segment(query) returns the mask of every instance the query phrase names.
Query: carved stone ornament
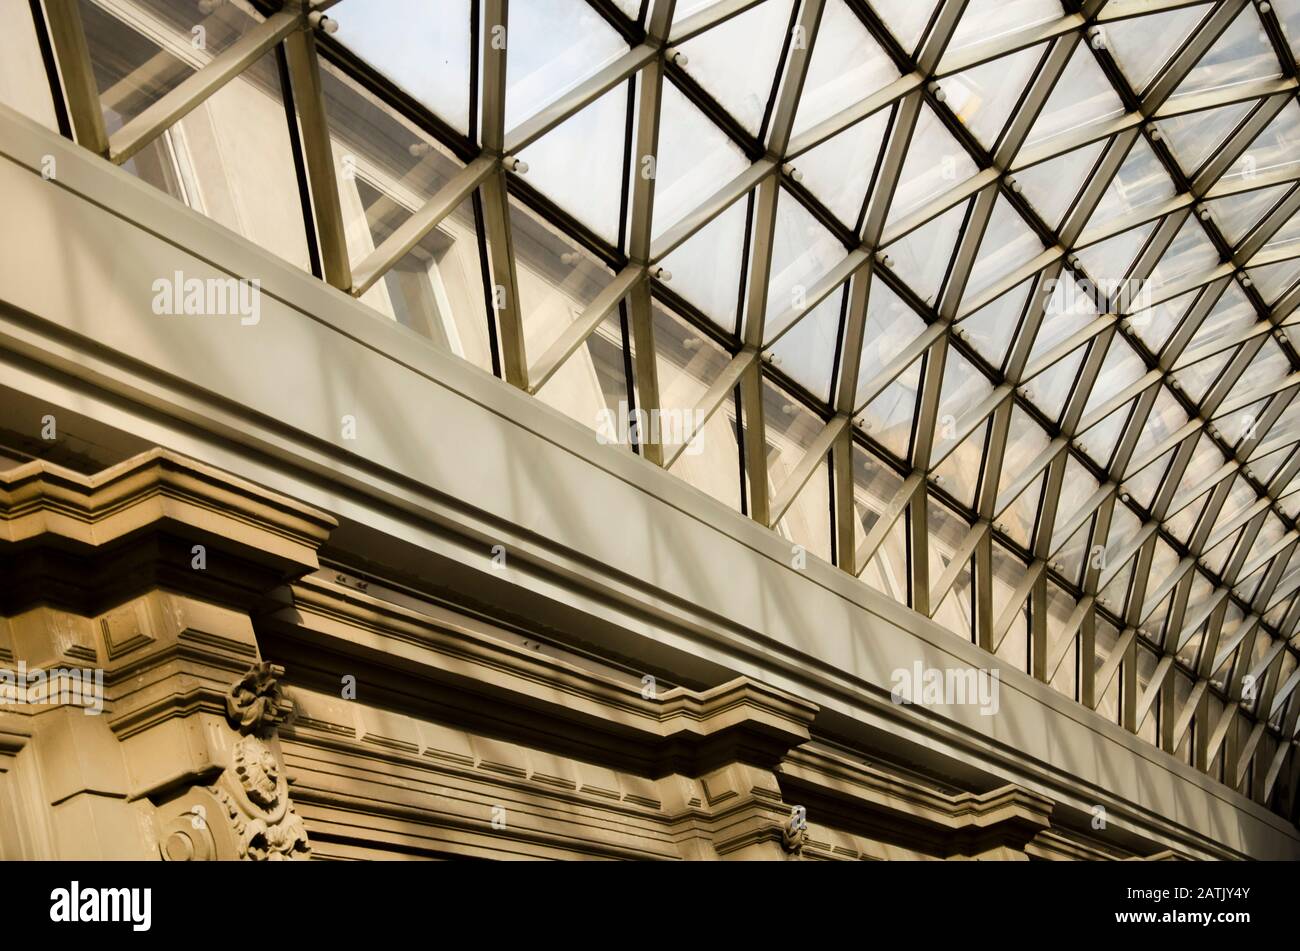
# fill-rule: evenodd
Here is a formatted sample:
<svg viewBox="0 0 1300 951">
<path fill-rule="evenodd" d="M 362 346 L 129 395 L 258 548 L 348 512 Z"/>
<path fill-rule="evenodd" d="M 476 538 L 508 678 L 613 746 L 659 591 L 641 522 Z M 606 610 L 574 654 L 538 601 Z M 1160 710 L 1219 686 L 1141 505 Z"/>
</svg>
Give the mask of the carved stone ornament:
<svg viewBox="0 0 1300 951">
<path fill-rule="evenodd" d="M 310 850 L 305 827 L 290 805 L 286 779 L 273 752 L 259 738 L 248 736 L 238 741 L 234 749 L 232 764 L 210 790 L 224 808 L 235 833 L 238 858 L 257 861 L 309 858 Z"/>
<path fill-rule="evenodd" d="M 160 851 L 165 860 L 235 859 L 256 861 L 305 859 L 311 856 L 305 825 L 292 808 L 286 776 L 274 750 L 264 741 L 285 718 L 290 705 L 283 699 L 278 681 L 284 669 L 267 663 L 251 668 L 227 693 L 227 711 L 231 726 L 241 734 L 232 746 L 230 763 L 212 786 L 197 786 L 166 807 L 161 819 Z"/>
<path fill-rule="evenodd" d="M 290 706 L 283 697 L 278 678 L 283 676 L 285 668 L 269 663 L 261 663 L 253 666 L 228 692 L 226 699 L 227 715 L 232 725 L 242 734 L 262 734 L 275 728 L 287 718 Z"/>
<path fill-rule="evenodd" d="M 796 856 L 801 856 L 806 839 L 807 822 L 806 817 L 806 808 L 802 806 L 793 806 L 788 821 L 782 826 L 782 846 L 786 852 Z"/>
</svg>

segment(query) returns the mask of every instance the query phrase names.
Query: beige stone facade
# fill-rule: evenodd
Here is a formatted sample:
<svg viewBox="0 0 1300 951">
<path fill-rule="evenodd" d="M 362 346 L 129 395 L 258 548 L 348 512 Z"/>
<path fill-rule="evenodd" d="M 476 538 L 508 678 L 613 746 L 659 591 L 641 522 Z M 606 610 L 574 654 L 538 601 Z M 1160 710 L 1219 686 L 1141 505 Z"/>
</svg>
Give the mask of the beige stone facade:
<svg viewBox="0 0 1300 951">
<path fill-rule="evenodd" d="M 562 654 L 443 604 L 377 595 L 371 585 L 317 560 L 337 523 L 323 512 L 167 451 L 152 451 L 88 477 L 44 462 L 24 464 L 0 474 L 0 562 L 6 573 L 0 660 L 32 670 L 102 671 L 102 694 L 6 705 L 0 716 L 0 854 L 5 858 L 243 859 L 360 858 L 713 859 L 1159 858 L 1179 850 L 1094 831 L 1076 818 L 1062 818 L 1050 797 L 1013 785 L 965 790 L 818 734 L 818 705 L 744 676 L 705 690 L 637 683 L 602 670 L 597 657 Z"/>
</svg>

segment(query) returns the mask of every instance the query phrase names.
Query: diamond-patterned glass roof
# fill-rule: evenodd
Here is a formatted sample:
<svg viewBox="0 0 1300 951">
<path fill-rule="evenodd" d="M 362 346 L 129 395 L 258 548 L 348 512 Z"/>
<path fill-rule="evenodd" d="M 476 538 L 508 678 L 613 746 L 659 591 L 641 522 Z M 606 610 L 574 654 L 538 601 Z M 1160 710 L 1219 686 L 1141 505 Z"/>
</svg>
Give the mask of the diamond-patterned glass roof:
<svg viewBox="0 0 1300 951">
<path fill-rule="evenodd" d="M 595 429 L 629 406 L 686 419 L 671 440 L 640 424 L 617 442 L 787 537 L 797 552 L 822 557 L 1199 768 L 1264 799 L 1296 735 L 1300 596 L 1300 350 L 1300 104 L 1296 103 L 1300 0 L 1164 3 L 1129 0 L 526 0 L 344 0 L 320 5 L 340 28 L 316 39 L 346 242 L 333 271 L 320 190 L 313 194 L 325 277 L 416 331 L 411 274 L 437 277 L 430 337 Z"/>
</svg>

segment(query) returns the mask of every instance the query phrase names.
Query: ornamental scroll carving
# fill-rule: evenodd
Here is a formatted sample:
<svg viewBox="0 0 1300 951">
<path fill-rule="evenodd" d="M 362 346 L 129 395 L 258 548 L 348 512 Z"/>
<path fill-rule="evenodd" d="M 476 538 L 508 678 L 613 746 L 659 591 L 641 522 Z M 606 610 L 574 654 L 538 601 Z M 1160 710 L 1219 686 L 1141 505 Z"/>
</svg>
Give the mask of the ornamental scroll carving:
<svg viewBox="0 0 1300 951">
<path fill-rule="evenodd" d="M 277 726 L 285 720 L 292 706 L 284 700 L 279 683 L 284 668 L 267 663 L 253 666 L 225 695 L 228 724 L 240 734 L 232 746 L 230 762 L 213 785 L 194 788 L 171 809 L 172 818 L 163 825 L 160 849 L 165 860 L 232 859 L 258 861 L 309 859 L 310 846 L 304 824 L 293 810 L 284 771 L 273 749 L 267 743 Z"/>
</svg>

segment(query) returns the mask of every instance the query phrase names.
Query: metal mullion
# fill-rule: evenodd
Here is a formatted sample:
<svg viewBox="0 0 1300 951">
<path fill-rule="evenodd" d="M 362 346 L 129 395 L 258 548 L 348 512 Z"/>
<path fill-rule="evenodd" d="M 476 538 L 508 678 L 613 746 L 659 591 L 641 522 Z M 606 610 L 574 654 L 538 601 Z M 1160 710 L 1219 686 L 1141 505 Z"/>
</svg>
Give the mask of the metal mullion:
<svg viewBox="0 0 1300 951">
<path fill-rule="evenodd" d="M 918 70 L 926 75 L 934 74 L 951 39 L 955 32 L 967 5 L 967 0 L 941 0 L 939 7 L 932 17 L 930 28 L 922 40 L 916 56 Z"/>
<path fill-rule="evenodd" d="M 902 483 L 857 549 L 855 564 L 858 576 L 863 571 L 901 516 L 917 495 L 924 493 L 924 477 L 919 473 L 911 473 Z"/>
<path fill-rule="evenodd" d="M 842 355 L 833 398 L 834 409 L 839 413 L 852 414 L 855 409 L 853 405 L 857 390 L 867 313 L 874 268 L 873 260 L 869 257 L 850 279 Z"/>
<path fill-rule="evenodd" d="M 929 557 L 930 536 L 928 527 L 930 496 L 923 480 L 908 509 L 907 524 L 909 543 L 909 582 L 911 597 L 911 606 L 915 611 L 928 617 L 932 613 L 930 608 Z"/>
<path fill-rule="evenodd" d="M 1131 560 L 1133 562 L 1132 581 L 1123 610 L 1123 616 L 1125 623 L 1136 628 L 1141 627 L 1141 617 L 1146 601 L 1146 591 L 1151 579 L 1150 570 L 1158 537 L 1158 523 L 1154 520 L 1145 523 L 1131 554 L 1120 561 L 1120 570 Z M 1118 570 L 1111 571 L 1111 579 L 1118 574 Z"/>
<path fill-rule="evenodd" d="M 352 294 L 359 297 L 381 278 L 464 201 L 495 168 L 496 161 L 488 156 L 481 156 L 452 177 L 419 209 L 408 218 L 353 270 Z"/>
<path fill-rule="evenodd" d="M 1043 491 L 1040 497 L 1038 518 L 1031 550 L 1035 557 L 1046 561 L 1049 557 L 1066 465 L 1069 456 L 1068 452 L 1063 452 L 1048 465 L 1044 481 Z"/>
<path fill-rule="evenodd" d="M 1300 186 L 1291 189 L 1275 207 L 1260 221 L 1251 230 L 1238 244 L 1233 250 L 1235 261 L 1242 266 L 1258 253 L 1268 242 L 1300 209 Z"/>
<path fill-rule="evenodd" d="M 749 365 L 740 380 L 741 400 L 744 419 L 744 464 L 748 482 L 748 513 L 752 519 L 765 526 L 770 525 L 770 505 L 761 366 L 755 359 Z"/>
<path fill-rule="evenodd" d="M 803 0 L 796 26 L 806 41 L 801 44 L 792 44 L 785 74 L 779 87 L 769 127 L 768 146 L 769 154 L 776 157 L 784 156 L 788 148 L 793 125 L 823 14 L 824 0 Z"/>
<path fill-rule="evenodd" d="M 350 292 L 352 284 L 351 269 L 334 163 L 334 159 L 314 33 L 311 29 L 301 29 L 288 34 L 283 42 L 302 134 L 302 146 L 309 184 L 324 277 L 327 282 L 338 289 Z"/>
<path fill-rule="evenodd" d="M 1069 62 L 1080 40 L 1079 30 L 1072 30 L 1055 38 L 1026 90 L 1024 98 L 1009 120 L 992 154 L 994 167 L 1006 170 L 1021 148 Z"/>
<path fill-rule="evenodd" d="M 699 232 L 743 196 L 766 180 L 776 178 L 780 166 L 771 158 L 763 158 L 752 164 L 730 181 L 722 186 L 690 212 L 656 238 L 645 255 L 650 263 L 658 262 Z M 638 148 L 638 155 L 647 155 L 652 153 L 641 152 Z M 634 222 L 635 218 L 635 201 L 634 197 Z M 643 74 L 651 68 L 647 67 Z"/>
<path fill-rule="evenodd" d="M 1090 345 L 1079 372 L 1077 380 L 1062 413 L 1060 426 L 1063 433 L 1074 435 L 1078 431 L 1083 412 L 1091 396 L 1115 335 L 1114 322 L 1096 336 Z"/>
<path fill-rule="evenodd" d="M 658 53 L 658 47 L 649 43 L 643 43 L 628 52 L 510 131 L 505 137 L 504 152 L 516 154 L 631 77 Z"/>
<path fill-rule="evenodd" d="M 302 11 L 277 13 L 257 24 L 214 58 L 135 116 L 109 137 L 108 150 L 110 160 L 119 165 L 124 164 L 170 127 L 242 73 L 291 32 L 306 28 L 306 17 Z"/>
<path fill-rule="evenodd" d="M 485 229 L 489 245 L 493 285 L 492 306 L 497 319 L 504 379 L 515 386 L 527 390 L 529 386 L 523 317 L 520 303 L 508 197 L 508 187 L 504 169 L 497 167 L 480 186 L 483 204 Z"/>
<path fill-rule="evenodd" d="M 1030 26 L 966 48 L 949 60 L 941 61 L 935 72 L 936 77 L 947 77 L 1048 41 L 1071 35 L 1077 36 L 1078 32 L 1085 24 L 1085 18 L 1077 13 L 1067 13 L 1058 19 Z"/>
<path fill-rule="evenodd" d="M 1163 524 L 1167 512 L 1181 485 L 1186 468 L 1189 464 L 1199 443 L 1198 438 L 1190 438 L 1183 441 L 1175 451 L 1164 481 L 1158 490 L 1150 508 L 1153 519 Z"/>
<path fill-rule="evenodd" d="M 855 505 L 852 426 L 844 425 L 834 440 L 831 449 L 831 462 L 834 494 L 835 540 L 835 565 L 850 575 L 856 575 L 856 536 L 858 523 Z"/>
<path fill-rule="evenodd" d="M 1241 155 L 1248 150 L 1258 136 L 1280 113 L 1287 103 L 1294 101 L 1294 91 L 1264 99 L 1240 127 L 1224 142 L 1220 144 L 1206 164 L 1196 173 L 1191 182 L 1191 193 L 1199 197 L 1203 195 L 1224 173 L 1228 171 Z"/>
<path fill-rule="evenodd" d="M 847 430 L 849 421 L 847 416 L 837 415 L 829 421 L 812 441 L 803 456 L 777 491 L 769 515 L 769 527 L 775 527 L 784 516 L 802 489 L 822 462 L 841 433 Z"/>
<path fill-rule="evenodd" d="M 888 211 L 920 112 L 923 97 L 919 90 L 901 99 L 896 107 L 883 151 L 883 157 L 875 184 L 867 201 L 867 209 L 860 235 L 863 244 L 869 248 L 878 248 Z"/>
<path fill-rule="evenodd" d="M 1165 67 L 1151 81 L 1141 95 L 1145 112 L 1149 115 L 1172 95 L 1182 81 L 1246 5 L 1246 0 L 1226 0 L 1211 11 L 1190 34 Z"/>
<path fill-rule="evenodd" d="M 757 358 L 756 352 L 749 350 L 741 350 L 711 383 L 690 415 L 691 422 L 685 427 L 682 439 L 676 450 L 663 459 L 664 468 L 669 468 L 685 450 L 691 441 L 703 428 L 734 390 L 744 373 Z"/>
<path fill-rule="evenodd" d="M 1265 519 L 1266 513 L 1259 513 L 1243 528 L 1241 537 L 1234 547 L 1233 552 L 1220 576 L 1228 585 L 1235 586 L 1240 579 L 1245 577 L 1241 572 L 1244 566 Z"/>
<path fill-rule="evenodd" d="M 51 44 L 61 78 L 63 94 L 77 143 L 99 155 L 105 155 L 109 147 L 100 98 L 78 4 L 72 0 L 44 3 L 45 15 Z"/>
<path fill-rule="evenodd" d="M 636 283 L 645 279 L 645 269 L 637 265 L 628 265 L 592 299 L 580 316 L 565 328 L 547 350 L 530 368 L 528 373 L 529 391 L 535 394 L 548 382 L 551 377 L 623 301 Z"/>
<path fill-rule="evenodd" d="M 1167 101 L 1147 113 L 1152 120 L 1161 120 L 1203 112 L 1243 102 L 1262 101 L 1272 97 L 1293 95 L 1297 88 L 1297 81 L 1293 78 L 1268 78 L 1248 81 L 1181 96 Z"/>
<path fill-rule="evenodd" d="M 1192 584 L 1196 577 L 1196 559 L 1188 556 L 1186 568 L 1181 569 L 1184 573 L 1172 592 L 1170 607 L 1165 623 L 1165 628 L 1159 643 L 1161 651 L 1171 656 L 1176 655 L 1177 641 L 1180 636 L 1185 619 Z"/>
<path fill-rule="evenodd" d="M 858 102 L 825 119 L 792 137 L 786 151 L 786 160 L 792 160 L 845 131 L 879 111 L 893 105 L 920 87 L 924 82 L 924 77 L 918 73 L 908 73 Z"/>
<path fill-rule="evenodd" d="M 991 530 L 987 522 L 977 521 L 971 528 L 958 546 L 940 578 L 936 583 L 930 594 L 931 616 L 951 590 L 962 570 L 966 569 L 978 545 Z"/>
</svg>

